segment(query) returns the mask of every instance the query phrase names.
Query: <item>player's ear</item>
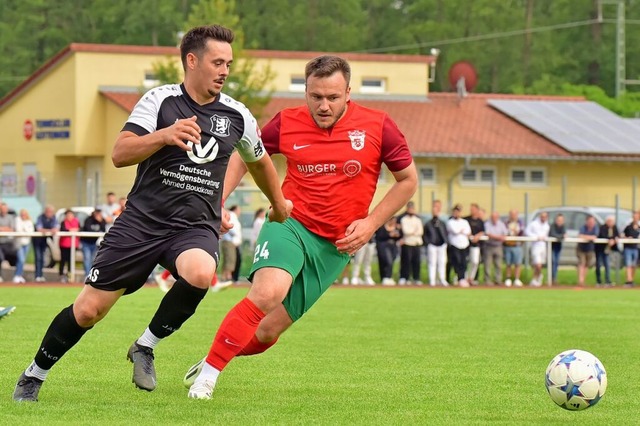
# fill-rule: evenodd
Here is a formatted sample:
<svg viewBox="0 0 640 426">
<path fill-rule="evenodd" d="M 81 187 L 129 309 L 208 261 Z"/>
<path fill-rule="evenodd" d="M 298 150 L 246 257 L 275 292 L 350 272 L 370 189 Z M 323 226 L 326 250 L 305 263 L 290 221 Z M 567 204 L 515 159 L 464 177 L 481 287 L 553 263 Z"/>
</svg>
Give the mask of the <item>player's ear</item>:
<svg viewBox="0 0 640 426">
<path fill-rule="evenodd" d="M 349 102 L 350 100 L 350 92 L 351 88 L 349 85 L 346 90 L 346 101 Z"/>
</svg>

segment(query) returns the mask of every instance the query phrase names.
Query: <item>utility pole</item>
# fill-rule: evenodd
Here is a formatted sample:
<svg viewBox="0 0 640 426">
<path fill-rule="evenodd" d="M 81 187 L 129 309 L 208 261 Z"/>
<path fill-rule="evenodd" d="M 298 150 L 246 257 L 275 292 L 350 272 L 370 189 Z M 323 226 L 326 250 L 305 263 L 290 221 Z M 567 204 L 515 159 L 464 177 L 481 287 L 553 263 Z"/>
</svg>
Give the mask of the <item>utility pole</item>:
<svg viewBox="0 0 640 426">
<path fill-rule="evenodd" d="M 618 98 L 626 91 L 626 84 L 638 84 L 634 81 L 626 81 L 626 56 L 625 33 L 625 0 L 600 0 L 598 4 L 598 22 L 602 24 L 603 20 L 602 6 L 605 4 L 613 4 L 617 5 L 616 24 L 616 49 L 615 58 L 616 62 L 615 75 L 615 97 Z"/>
</svg>

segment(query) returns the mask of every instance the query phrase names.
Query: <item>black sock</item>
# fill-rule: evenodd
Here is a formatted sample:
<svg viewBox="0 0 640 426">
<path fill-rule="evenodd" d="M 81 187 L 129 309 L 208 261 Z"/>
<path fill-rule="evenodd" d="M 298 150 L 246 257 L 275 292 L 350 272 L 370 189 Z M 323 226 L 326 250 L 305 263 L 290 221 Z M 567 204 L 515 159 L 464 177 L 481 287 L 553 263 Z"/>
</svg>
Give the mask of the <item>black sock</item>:
<svg viewBox="0 0 640 426">
<path fill-rule="evenodd" d="M 206 294 L 208 289 L 201 289 L 193 286 L 186 282 L 183 278 L 179 278 L 163 298 L 154 316 L 149 325 L 149 329 L 156 337 L 161 338 L 167 337 L 179 329 L 184 322 L 193 315 L 197 307 Z"/>
<path fill-rule="evenodd" d="M 72 348 L 91 327 L 85 329 L 78 324 L 73 313 L 73 304 L 62 310 L 53 320 L 46 333 L 34 359 L 38 367 L 45 370 L 49 370 L 68 350 Z"/>
</svg>

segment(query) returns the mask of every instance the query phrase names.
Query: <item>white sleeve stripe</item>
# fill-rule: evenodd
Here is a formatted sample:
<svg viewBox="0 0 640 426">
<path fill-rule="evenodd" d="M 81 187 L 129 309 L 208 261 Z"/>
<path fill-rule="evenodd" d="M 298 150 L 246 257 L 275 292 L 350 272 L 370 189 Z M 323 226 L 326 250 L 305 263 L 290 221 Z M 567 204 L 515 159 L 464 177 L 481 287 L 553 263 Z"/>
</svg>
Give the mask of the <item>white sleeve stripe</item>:
<svg viewBox="0 0 640 426">
<path fill-rule="evenodd" d="M 135 124 L 143 128 L 150 133 L 156 131 L 159 109 L 165 99 L 171 96 L 180 96 L 182 93 L 179 85 L 172 84 L 155 88 L 145 93 L 135 106 L 128 119 L 127 122 Z"/>
</svg>

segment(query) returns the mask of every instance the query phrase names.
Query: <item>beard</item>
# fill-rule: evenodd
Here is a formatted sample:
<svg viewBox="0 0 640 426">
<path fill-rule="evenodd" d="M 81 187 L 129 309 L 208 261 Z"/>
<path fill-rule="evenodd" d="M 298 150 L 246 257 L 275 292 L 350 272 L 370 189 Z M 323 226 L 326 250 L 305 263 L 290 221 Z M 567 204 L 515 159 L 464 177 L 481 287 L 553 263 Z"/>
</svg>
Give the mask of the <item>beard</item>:
<svg viewBox="0 0 640 426">
<path fill-rule="evenodd" d="M 333 120 L 329 123 L 324 122 L 320 122 L 315 114 L 311 114 L 314 121 L 319 128 L 326 129 L 333 127 L 345 113 L 347 107 L 345 103 L 343 108 L 339 111 L 339 113 L 333 116 Z"/>
</svg>

